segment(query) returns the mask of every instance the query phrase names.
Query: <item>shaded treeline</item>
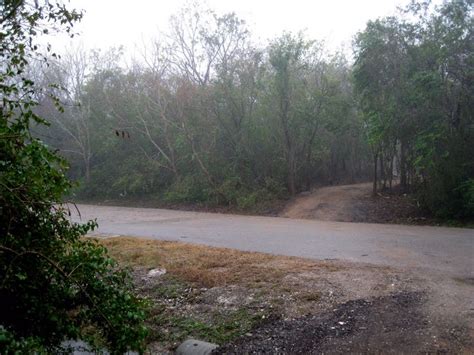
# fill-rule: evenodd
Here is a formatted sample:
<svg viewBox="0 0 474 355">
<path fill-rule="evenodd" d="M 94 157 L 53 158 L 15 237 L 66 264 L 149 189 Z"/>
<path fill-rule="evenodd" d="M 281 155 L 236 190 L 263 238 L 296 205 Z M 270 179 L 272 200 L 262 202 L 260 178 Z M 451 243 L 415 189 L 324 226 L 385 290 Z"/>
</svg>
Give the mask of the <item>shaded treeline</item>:
<svg viewBox="0 0 474 355">
<path fill-rule="evenodd" d="M 126 69 L 119 65 L 120 50 L 88 53 L 78 48 L 68 53 L 45 73 L 45 81 L 56 81 L 68 89 L 67 94 L 58 89 L 56 94 L 65 105 L 65 114 L 55 113 L 51 103 L 42 105 L 43 115 L 53 118 L 53 125 L 47 134 L 50 144 L 60 149 L 72 163 L 71 174 L 81 181 L 80 195 L 86 197 L 146 196 L 175 202 L 205 202 L 236 205 L 245 209 L 261 202 L 294 194 L 317 184 L 348 182 L 369 178 L 369 151 L 363 135 L 362 122 L 355 106 L 350 79 L 350 66 L 341 55 L 327 55 L 321 43 L 307 40 L 301 35 L 285 34 L 261 48 L 252 43 L 245 23 L 232 14 L 217 16 L 211 12 L 193 8 L 185 10 L 171 19 L 170 31 L 146 49 L 142 58 Z"/>
<path fill-rule="evenodd" d="M 306 39 L 302 34 L 284 34 L 262 46 L 254 43 L 244 22 L 232 14 L 218 16 L 207 10 L 187 7 L 171 19 L 169 30 L 143 51 L 142 56 L 126 69 L 120 64 L 121 50 L 85 52 L 82 48 L 73 49 L 42 75 L 44 82 L 58 82 L 68 90 L 53 89 L 65 108 L 64 114 L 56 113 L 51 101 L 44 101 L 40 110 L 54 122 L 44 138 L 70 160 L 72 177 L 82 182 L 78 194 L 85 198 L 147 197 L 170 202 L 199 202 L 234 205 L 244 209 L 321 185 L 374 180 L 374 191 L 400 183 L 403 191 L 415 191 L 425 206 L 442 216 L 470 216 L 474 208 L 472 86 L 472 1 L 447 2 L 434 12 L 416 3 L 407 9 L 408 13 L 371 22 L 356 37 L 354 66 L 339 54 L 329 54 L 322 43 Z"/>
</svg>

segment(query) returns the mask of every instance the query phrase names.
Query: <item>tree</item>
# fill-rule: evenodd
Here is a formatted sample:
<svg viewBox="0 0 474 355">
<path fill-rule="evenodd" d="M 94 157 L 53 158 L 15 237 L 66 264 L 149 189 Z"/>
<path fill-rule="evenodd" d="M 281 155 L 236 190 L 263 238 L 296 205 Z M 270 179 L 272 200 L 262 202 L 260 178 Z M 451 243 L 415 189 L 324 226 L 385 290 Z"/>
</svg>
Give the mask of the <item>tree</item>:
<svg viewBox="0 0 474 355">
<path fill-rule="evenodd" d="M 84 94 L 87 77 L 91 69 L 91 64 L 86 51 L 82 46 L 70 47 L 62 56 L 60 60 L 51 59 L 47 68 L 40 67 L 42 81 L 40 86 L 44 88 L 44 92 L 35 111 L 39 115 L 48 118 L 53 127 L 47 129 L 57 129 L 61 132 L 56 135 L 65 139 L 55 144 L 69 160 L 75 160 L 80 161 L 80 173 L 87 183 L 90 178 L 91 162 L 94 156 L 93 147 L 93 141 L 96 135 L 91 118 L 91 107 Z M 59 112 L 51 101 L 51 95 L 59 100 L 63 109 Z M 41 83 L 36 79 L 37 84 Z M 51 83 L 55 84 L 51 88 Z"/>
<path fill-rule="evenodd" d="M 374 158 L 374 194 L 376 189 L 377 177 L 377 165 L 379 160 L 381 176 L 392 175 L 392 171 L 387 172 L 384 168 L 384 161 L 392 162 L 398 144 L 400 152 L 400 183 L 403 189 L 407 190 L 407 162 L 408 148 L 411 136 L 414 132 L 410 122 L 411 113 L 408 105 L 404 104 L 409 66 L 408 48 L 410 39 L 406 34 L 406 27 L 395 16 L 381 20 L 372 21 L 367 24 L 366 30 L 358 35 L 356 41 L 357 58 L 354 67 L 355 86 L 360 98 L 361 107 L 365 115 L 369 138 Z"/>
<path fill-rule="evenodd" d="M 64 5 L 41 1 L 5 0 L 2 5 L 0 36 L 1 48 L 0 99 L 0 302 L 2 309 L 0 316 L 0 346 L 6 353 L 25 352 L 55 352 L 63 340 L 80 338 L 89 341 L 100 338 L 113 353 L 122 353 L 129 349 L 142 350 L 146 330 L 143 325 L 145 314 L 143 301 L 133 295 L 130 276 L 107 255 L 106 250 L 91 239 L 82 239 L 83 235 L 95 227 L 95 222 L 91 221 L 85 224 L 72 223 L 68 217 L 70 210 L 61 202 L 72 184 L 65 178 L 66 162 L 31 134 L 31 125 L 48 125 L 47 120 L 37 115 L 34 110 L 40 90 L 27 75 L 27 66 L 36 61 L 47 63 L 47 56 L 43 54 L 37 39 L 40 34 L 62 29 L 72 36 L 72 25 L 83 16 L 80 12 L 68 10 Z M 48 44 L 46 50 L 56 57 Z M 59 106 L 59 99 L 53 97 L 53 101 Z"/>
<path fill-rule="evenodd" d="M 326 119 L 335 121 L 338 116 L 342 119 L 348 117 L 348 112 L 344 112 L 343 108 L 348 106 L 341 101 L 334 102 L 342 97 L 343 89 L 341 85 L 343 77 L 338 77 L 336 65 L 326 62 L 322 44 L 304 39 L 301 34 L 294 36 L 290 34 L 285 34 L 273 42 L 269 48 L 269 60 L 270 68 L 268 80 L 270 86 L 268 91 L 269 115 L 278 119 L 274 123 L 279 129 L 279 140 L 282 144 L 284 158 L 286 162 L 286 171 L 288 191 L 293 196 L 302 183 L 298 181 L 299 172 L 303 166 L 305 185 L 310 189 L 314 147 L 317 141 L 317 134 L 322 132 Z M 339 104 L 342 110 L 330 109 Z"/>
<path fill-rule="evenodd" d="M 90 65 L 79 91 L 82 104 L 76 109 L 87 108 L 87 115 L 72 115 L 66 106 L 67 120 L 62 115 L 60 125 L 54 122 L 45 139 L 71 161 L 70 176 L 85 181 L 76 193 L 82 198 L 122 198 L 126 195 L 167 201 L 230 205 L 249 209 L 261 201 L 287 197 L 288 193 L 310 188 L 315 184 L 348 182 L 367 177 L 367 155 L 361 121 L 352 99 L 352 86 L 349 80 L 350 66 L 341 55 L 329 56 L 321 43 L 290 34 L 277 39 L 266 46 L 260 46 L 253 42 L 245 22 L 232 13 L 219 15 L 195 5 L 172 17 L 170 32 L 162 35 L 143 51 L 143 56 L 129 67 Z M 84 165 L 76 139 L 65 139 L 60 126 L 66 126 L 75 137 L 90 137 L 90 181 L 86 179 Z M 283 114 L 279 104 L 286 94 L 290 100 L 287 114 Z M 278 64 L 289 53 L 290 59 L 286 69 Z M 284 76 L 288 76 L 288 86 L 280 85 Z M 83 127 L 89 127 L 88 134 L 78 134 Z M 84 118 L 87 125 L 78 125 L 78 118 Z M 84 70 L 70 69 L 69 73 Z"/>
<path fill-rule="evenodd" d="M 471 146 L 474 139 L 474 102 L 472 93 L 474 89 L 474 4 L 472 0 L 446 1 L 428 16 L 414 6 L 408 10 L 421 17 L 415 28 L 417 37 L 422 39 L 413 51 L 415 62 L 412 79 L 413 93 L 419 125 L 424 129 L 416 136 L 414 165 L 419 176 L 419 194 L 421 203 L 437 216 L 444 218 L 472 218 L 474 214 L 474 151 Z"/>
<path fill-rule="evenodd" d="M 393 163 L 393 156 L 399 156 L 400 185 L 405 192 L 407 188 L 417 192 L 420 202 L 434 215 L 445 218 L 449 217 L 464 218 L 474 215 L 472 195 L 474 172 L 472 141 L 473 137 L 473 56 L 473 1 L 448 1 L 432 9 L 429 2 L 412 3 L 399 17 L 392 17 L 369 22 L 366 29 L 356 37 L 356 60 L 354 68 L 354 81 L 361 109 L 365 117 L 369 140 L 374 152 L 374 193 L 376 188 L 378 170 L 384 186 L 388 174 L 391 181 L 392 165 L 387 169 L 387 162 Z M 377 160 L 381 166 L 377 170 Z"/>
</svg>

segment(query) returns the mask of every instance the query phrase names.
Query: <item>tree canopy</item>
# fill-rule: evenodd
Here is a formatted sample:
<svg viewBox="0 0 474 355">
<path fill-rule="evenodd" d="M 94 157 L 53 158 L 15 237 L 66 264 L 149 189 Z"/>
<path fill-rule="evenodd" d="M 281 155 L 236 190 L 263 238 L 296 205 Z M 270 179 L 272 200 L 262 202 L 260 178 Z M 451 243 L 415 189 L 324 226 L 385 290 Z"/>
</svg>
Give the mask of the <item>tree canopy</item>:
<svg viewBox="0 0 474 355">
<path fill-rule="evenodd" d="M 388 190 L 399 184 L 403 193 L 413 193 L 424 209 L 440 218 L 463 218 L 472 216 L 473 167 L 472 130 L 472 1 L 448 1 L 439 6 L 415 2 L 395 16 L 370 20 L 365 29 L 355 36 L 353 64 L 340 53 L 329 53 L 323 42 L 308 39 L 304 34 L 284 33 L 265 44 L 256 44 L 245 22 L 232 13 L 220 15 L 199 6 L 185 8 L 170 19 L 170 29 L 146 47 L 142 56 L 125 68 L 121 63 L 121 50 L 117 48 L 88 52 L 79 47 L 66 54 L 66 59 L 37 74 L 45 84 L 53 77 L 69 90 L 55 94 L 65 105 L 65 113 L 60 115 L 54 111 L 54 102 L 47 96 L 39 97 L 38 112 L 51 118 L 52 125 L 47 134 L 38 129 L 37 134 L 61 152 L 71 163 L 70 177 L 82 183 L 75 195 L 83 199 L 126 198 L 149 199 L 167 203 L 197 203 L 226 206 L 244 210 L 266 208 L 276 199 L 283 199 L 316 186 L 374 180 L 374 191 Z"/>
</svg>

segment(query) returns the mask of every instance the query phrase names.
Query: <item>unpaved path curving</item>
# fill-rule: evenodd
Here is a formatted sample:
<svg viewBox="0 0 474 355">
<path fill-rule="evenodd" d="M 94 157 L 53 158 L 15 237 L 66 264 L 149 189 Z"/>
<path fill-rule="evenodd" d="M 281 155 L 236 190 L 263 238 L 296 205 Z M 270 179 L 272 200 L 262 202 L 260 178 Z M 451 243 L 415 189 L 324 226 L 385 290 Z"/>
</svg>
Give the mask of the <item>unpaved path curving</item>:
<svg viewBox="0 0 474 355">
<path fill-rule="evenodd" d="M 326 221 L 401 224 L 433 225 L 437 222 L 429 218 L 418 205 L 413 195 L 399 194 L 399 186 L 394 187 L 393 193 L 389 192 L 373 196 L 371 182 L 358 184 L 324 187 L 316 189 L 309 193 L 300 194 L 291 200 L 278 216 L 296 219 L 306 219 Z"/>
<path fill-rule="evenodd" d="M 307 195 L 301 195 L 292 200 L 281 214 L 282 217 L 320 220 L 329 221 L 352 222 L 360 219 L 361 215 L 364 211 L 359 207 L 359 202 L 370 197 L 372 185 L 371 183 L 362 183 L 358 184 L 334 186 L 320 188 Z"/>
</svg>

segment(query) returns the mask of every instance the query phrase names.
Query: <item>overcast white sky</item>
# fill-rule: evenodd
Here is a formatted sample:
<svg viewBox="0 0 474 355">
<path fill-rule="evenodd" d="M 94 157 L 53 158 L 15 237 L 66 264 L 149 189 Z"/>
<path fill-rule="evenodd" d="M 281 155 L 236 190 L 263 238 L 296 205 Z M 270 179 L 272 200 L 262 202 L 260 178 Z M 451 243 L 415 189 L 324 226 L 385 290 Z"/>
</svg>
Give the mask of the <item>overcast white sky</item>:
<svg viewBox="0 0 474 355">
<path fill-rule="evenodd" d="M 397 6 L 407 4 L 410 0 L 207 0 L 207 5 L 218 13 L 234 12 L 248 22 L 255 39 L 264 40 L 280 34 L 285 30 L 296 32 L 300 30 L 305 30 L 309 38 L 326 40 L 329 49 L 335 50 L 344 45 L 346 50 L 350 49 L 351 38 L 356 32 L 364 28 L 366 22 L 370 19 L 393 14 Z M 185 4 L 187 0 L 70 0 L 72 7 L 81 8 L 86 11 L 83 21 L 76 28 L 81 34 L 81 40 L 87 48 L 103 48 L 114 46 L 123 45 L 130 54 L 134 51 L 134 44 L 141 44 L 149 38 L 153 38 L 159 29 L 164 30 L 167 26 L 169 17 Z"/>
</svg>

